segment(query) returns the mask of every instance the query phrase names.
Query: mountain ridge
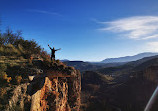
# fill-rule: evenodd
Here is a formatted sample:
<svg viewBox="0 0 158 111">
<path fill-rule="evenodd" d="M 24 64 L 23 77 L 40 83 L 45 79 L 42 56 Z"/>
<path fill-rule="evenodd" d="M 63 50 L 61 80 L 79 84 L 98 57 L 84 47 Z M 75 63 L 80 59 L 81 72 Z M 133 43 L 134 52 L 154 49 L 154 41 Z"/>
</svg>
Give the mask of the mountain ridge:
<svg viewBox="0 0 158 111">
<path fill-rule="evenodd" d="M 103 63 L 109 63 L 122 62 L 129 62 L 138 60 L 144 58 L 144 57 L 148 57 L 158 55 L 158 53 L 156 52 L 143 52 L 145 53 L 141 53 L 131 56 L 127 56 L 115 58 L 108 58 L 101 61 Z"/>
</svg>

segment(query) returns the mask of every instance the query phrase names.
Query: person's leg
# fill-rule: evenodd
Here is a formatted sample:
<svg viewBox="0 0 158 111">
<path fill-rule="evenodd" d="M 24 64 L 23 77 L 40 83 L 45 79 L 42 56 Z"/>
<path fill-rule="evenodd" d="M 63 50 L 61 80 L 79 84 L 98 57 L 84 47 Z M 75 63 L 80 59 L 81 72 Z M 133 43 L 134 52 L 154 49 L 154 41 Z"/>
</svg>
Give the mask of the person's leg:
<svg viewBox="0 0 158 111">
<path fill-rule="evenodd" d="M 53 60 L 55 60 L 55 55 L 51 56 L 53 57 Z"/>
</svg>

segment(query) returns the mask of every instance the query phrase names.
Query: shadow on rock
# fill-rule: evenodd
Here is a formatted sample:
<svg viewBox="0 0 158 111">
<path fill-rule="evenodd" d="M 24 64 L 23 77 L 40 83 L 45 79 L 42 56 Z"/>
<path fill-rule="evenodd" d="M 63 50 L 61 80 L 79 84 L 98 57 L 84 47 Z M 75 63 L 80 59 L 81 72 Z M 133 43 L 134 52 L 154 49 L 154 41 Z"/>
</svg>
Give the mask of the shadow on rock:
<svg viewBox="0 0 158 111">
<path fill-rule="evenodd" d="M 39 90 L 41 90 L 41 89 L 44 85 L 45 81 L 45 77 L 43 76 L 35 76 L 28 86 L 27 87 L 27 93 L 31 96 L 34 94 Z"/>
</svg>

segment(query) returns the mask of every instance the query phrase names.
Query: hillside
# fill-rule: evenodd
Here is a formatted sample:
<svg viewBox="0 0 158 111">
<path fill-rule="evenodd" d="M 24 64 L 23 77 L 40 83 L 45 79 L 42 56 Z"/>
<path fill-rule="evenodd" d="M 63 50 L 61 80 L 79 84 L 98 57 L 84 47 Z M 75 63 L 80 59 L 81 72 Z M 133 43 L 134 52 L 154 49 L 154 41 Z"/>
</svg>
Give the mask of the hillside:
<svg viewBox="0 0 158 111">
<path fill-rule="evenodd" d="M 31 63 L 28 59 L 25 59 L 21 57 L 5 56 L 0 56 L 0 68 L 2 74 L 2 70 L 4 70 L 4 76 L 1 76 L 0 101 L 1 99 L 0 108 L 2 110 L 24 110 L 28 111 L 29 110 L 33 111 L 35 110 L 44 111 L 52 109 L 57 110 L 68 111 L 72 110 L 79 111 L 80 105 L 80 94 L 81 88 L 80 81 L 80 72 L 76 70 L 72 67 L 68 67 L 66 66 L 62 63 L 58 61 L 56 61 L 52 63 L 46 63 L 46 61 L 43 61 L 39 59 L 33 59 Z M 5 71 L 4 69 L 6 66 Z M 69 90 L 70 92 L 67 91 Z"/>
<path fill-rule="evenodd" d="M 80 111 L 80 104 L 81 98 L 80 100 L 81 86 L 81 77 L 80 72 L 73 67 L 66 66 L 66 65 L 58 60 L 51 61 L 49 56 L 35 41 L 31 40 L 24 40 L 23 38 L 19 37 L 15 34 L 10 33 L 12 34 L 7 36 L 3 35 L 3 37 L 0 36 L 0 102 L 0 110 L 3 111 L 46 111 L 50 110 L 63 111 Z"/>
<path fill-rule="evenodd" d="M 157 71 L 158 73 L 158 57 L 155 56 L 154 58 L 145 58 L 134 62 L 128 63 L 122 66 L 101 69 L 96 72 L 93 71 L 85 72 L 82 75 L 82 109 L 84 109 L 87 111 L 103 111 L 101 110 L 108 111 L 144 111 L 144 109 L 149 99 L 157 86 L 158 78 Z M 158 103 L 156 101 L 152 107 L 151 111 L 156 111 L 158 108 L 156 104 Z M 116 74 L 113 77 L 112 74 Z M 84 96 L 87 95 L 86 97 Z"/>
<path fill-rule="evenodd" d="M 64 62 L 66 65 L 75 67 L 77 69 L 81 71 L 91 70 L 95 70 L 99 68 L 101 68 L 101 66 L 95 65 L 88 62 L 78 61 L 68 61 Z"/>
<path fill-rule="evenodd" d="M 144 52 L 146 53 L 142 53 L 132 56 L 128 56 L 116 58 L 108 58 L 100 62 L 107 63 L 112 63 L 125 62 L 135 61 L 141 59 L 145 57 L 148 57 L 158 55 L 158 53 Z"/>
<path fill-rule="evenodd" d="M 112 75 L 117 75 L 122 74 L 126 73 L 125 74 L 129 73 L 133 71 L 133 72 L 135 71 L 139 71 L 144 69 L 150 66 L 154 63 L 155 64 L 157 64 L 157 60 L 158 56 L 156 55 L 157 56 L 146 57 L 136 61 L 129 62 L 119 66 L 113 67 L 111 67 L 101 68 L 96 71 L 99 72 L 103 74 Z"/>
</svg>

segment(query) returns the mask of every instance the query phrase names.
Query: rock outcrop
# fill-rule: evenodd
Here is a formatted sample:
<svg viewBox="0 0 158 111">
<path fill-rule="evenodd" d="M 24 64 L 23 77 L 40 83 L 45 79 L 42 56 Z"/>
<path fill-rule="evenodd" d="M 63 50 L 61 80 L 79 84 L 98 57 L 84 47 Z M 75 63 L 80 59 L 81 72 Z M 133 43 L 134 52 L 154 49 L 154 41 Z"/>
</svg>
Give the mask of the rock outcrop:
<svg viewBox="0 0 158 111">
<path fill-rule="evenodd" d="M 30 83 L 26 83 L 22 85 L 20 85 L 16 88 L 14 89 L 13 94 L 14 96 L 10 99 L 9 104 L 7 110 L 13 109 L 13 106 L 17 106 L 17 104 L 21 104 L 19 106 L 21 110 L 28 111 L 26 110 L 35 111 L 79 111 L 81 102 L 80 104 L 81 82 L 80 71 L 73 69 L 72 68 L 71 73 L 65 73 L 59 71 L 51 70 L 48 71 L 44 74 L 37 75 L 30 77 Z M 27 101 L 27 102 L 24 101 L 28 100 Z M 24 91 L 21 90 L 23 89 Z M 19 99 L 20 97 L 20 101 Z"/>
</svg>

